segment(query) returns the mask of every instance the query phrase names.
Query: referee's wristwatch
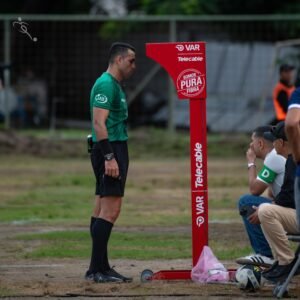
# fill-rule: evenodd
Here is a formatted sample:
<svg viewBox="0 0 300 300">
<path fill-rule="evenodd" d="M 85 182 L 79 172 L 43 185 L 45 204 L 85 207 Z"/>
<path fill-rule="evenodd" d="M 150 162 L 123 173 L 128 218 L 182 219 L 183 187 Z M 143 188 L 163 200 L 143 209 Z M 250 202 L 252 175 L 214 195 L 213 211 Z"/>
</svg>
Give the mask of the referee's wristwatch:
<svg viewBox="0 0 300 300">
<path fill-rule="evenodd" d="M 106 161 L 110 161 L 114 159 L 115 158 L 114 153 L 109 153 L 105 155 L 104 156 L 104 157 Z"/>
<path fill-rule="evenodd" d="M 248 163 L 248 169 L 249 169 L 254 166 L 255 167 L 256 167 L 255 163 Z"/>
</svg>

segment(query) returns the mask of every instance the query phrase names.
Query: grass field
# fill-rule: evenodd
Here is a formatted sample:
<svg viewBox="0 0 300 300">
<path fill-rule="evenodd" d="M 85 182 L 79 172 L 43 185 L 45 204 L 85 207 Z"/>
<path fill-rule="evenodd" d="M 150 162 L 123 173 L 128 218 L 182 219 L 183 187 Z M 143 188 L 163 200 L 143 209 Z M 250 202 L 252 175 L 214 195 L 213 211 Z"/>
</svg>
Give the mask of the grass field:
<svg viewBox="0 0 300 300">
<path fill-rule="evenodd" d="M 272 294 L 269 286 L 261 290 L 255 295 L 242 293 L 234 284 L 224 285 L 198 285 L 190 281 L 140 283 L 141 271 L 149 268 L 154 271 L 191 269 L 192 265 L 190 201 L 189 139 L 187 132 L 179 132 L 174 136 L 165 131 L 154 129 L 142 129 L 131 133 L 130 152 L 131 160 L 126 191 L 121 214 L 113 229 L 109 246 L 109 261 L 121 272 L 134 278 L 131 284 L 97 284 L 85 281 L 83 275 L 88 267 L 91 248 L 91 241 L 89 233 L 89 222 L 93 204 L 94 192 L 94 179 L 86 149 L 86 131 L 72 130 L 59 130 L 53 135 L 46 131 L 0 132 L 0 297 L 35 299 L 46 297 L 57 299 L 64 297 L 87 299 L 94 297 L 114 299 L 241 299 L 245 297 L 249 299 L 266 298 Z M 236 207 L 238 198 L 247 191 L 247 174 L 244 157 L 249 137 L 245 136 L 208 135 L 209 226 L 209 245 L 217 257 L 229 268 L 236 268 L 235 258 L 251 252 L 248 239 Z M 299 295 L 297 287 L 293 286 L 293 293 Z M 7 143 L 10 138 L 15 143 Z"/>
<path fill-rule="evenodd" d="M 90 253 L 88 226 L 93 200 L 94 180 L 88 156 L 84 151 L 86 131 L 71 130 L 57 133 L 57 139 L 71 142 L 76 137 L 82 137 L 83 143 L 78 148 L 78 156 L 71 157 L 63 153 L 58 157 L 44 157 L 22 154 L 0 155 L 1 173 L 0 192 L 1 190 L 0 215 L 1 225 L 12 224 L 20 226 L 53 226 L 59 228 L 59 231 L 18 235 L 12 238 L 26 245 L 17 256 L 28 258 L 69 257 L 88 258 Z M 111 256 L 115 257 L 144 259 L 163 258 L 187 258 L 191 255 L 190 220 L 190 205 L 188 143 L 188 135 L 185 131 L 172 136 L 161 130 L 152 129 L 133 133 L 130 150 L 132 158 L 125 197 L 121 215 L 115 226 L 116 233 L 112 236 L 111 249 Z M 247 191 L 247 179 L 243 155 L 247 140 L 245 136 L 228 140 L 226 136 L 209 136 L 209 219 L 211 223 L 236 223 L 242 228 L 241 221 L 236 209 L 236 203 L 239 196 Z M 226 243 L 211 231 L 210 245 L 214 248 L 221 259 L 231 259 L 250 251 L 248 244 L 244 242 L 242 247 L 235 247 L 240 241 Z M 38 139 L 47 137 L 48 131 L 25 131 L 20 134 L 26 136 L 31 135 Z M 163 252 L 159 241 L 165 241 Z M 161 227 L 169 229 L 160 231 Z M 71 244 L 76 246 L 71 248 Z"/>
</svg>

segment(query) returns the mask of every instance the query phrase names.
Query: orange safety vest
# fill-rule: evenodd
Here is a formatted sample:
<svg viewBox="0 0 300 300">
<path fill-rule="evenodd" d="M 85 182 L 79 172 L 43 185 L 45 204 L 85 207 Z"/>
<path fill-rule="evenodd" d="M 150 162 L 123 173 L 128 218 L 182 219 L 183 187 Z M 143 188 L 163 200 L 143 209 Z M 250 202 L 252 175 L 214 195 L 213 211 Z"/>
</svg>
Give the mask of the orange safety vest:
<svg viewBox="0 0 300 300">
<path fill-rule="evenodd" d="M 291 95 L 295 89 L 295 86 L 287 86 L 280 82 L 278 82 L 275 87 L 273 93 L 273 102 L 275 110 L 275 112 L 277 120 L 281 121 L 285 120 L 286 116 L 286 114 L 280 105 L 278 100 L 278 96 L 281 91 L 285 91 L 287 93 L 288 97 L 289 100 Z"/>
</svg>

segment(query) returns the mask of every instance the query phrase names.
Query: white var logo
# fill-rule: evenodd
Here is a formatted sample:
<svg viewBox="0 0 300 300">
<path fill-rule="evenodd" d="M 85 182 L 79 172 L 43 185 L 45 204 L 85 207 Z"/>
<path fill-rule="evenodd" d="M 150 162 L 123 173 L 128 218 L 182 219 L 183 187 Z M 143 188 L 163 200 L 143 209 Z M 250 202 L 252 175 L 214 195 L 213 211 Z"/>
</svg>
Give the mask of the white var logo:
<svg viewBox="0 0 300 300">
<path fill-rule="evenodd" d="M 197 216 L 196 221 L 196 225 L 199 227 L 203 224 L 205 220 L 203 216 L 200 215 L 204 213 L 204 197 L 202 196 L 197 196 L 196 199 L 196 214 Z"/>
<path fill-rule="evenodd" d="M 103 104 L 107 102 L 108 100 L 108 99 L 105 95 L 101 94 L 97 94 L 95 97 L 95 101 L 101 104 Z"/>
<path fill-rule="evenodd" d="M 183 51 L 184 50 L 184 46 L 182 45 L 176 45 L 176 47 L 179 51 Z"/>
<path fill-rule="evenodd" d="M 262 175 L 261 173 L 262 177 L 267 178 L 270 176 L 270 172 L 269 171 L 265 169 L 262 173 Z"/>
<path fill-rule="evenodd" d="M 185 44 L 184 46 L 182 45 L 176 45 L 176 47 L 179 51 L 183 51 L 185 49 L 188 51 L 200 51 L 200 45 L 198 44 Z"/>
<path fill-rule="evenodd" d="M 204 219 L 201 215 L 200 217 L 197 217 L 196 222 L 197 226 L 199 227 L 204 223 Z"/>
</svg>

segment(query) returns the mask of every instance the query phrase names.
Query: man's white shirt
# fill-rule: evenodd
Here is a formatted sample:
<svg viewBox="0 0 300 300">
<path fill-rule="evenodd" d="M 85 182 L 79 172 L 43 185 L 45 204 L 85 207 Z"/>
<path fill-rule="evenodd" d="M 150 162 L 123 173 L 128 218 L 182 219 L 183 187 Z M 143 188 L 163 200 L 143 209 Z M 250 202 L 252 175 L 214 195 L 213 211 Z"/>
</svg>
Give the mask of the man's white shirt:
<svg viewBox="0 0 300 300">
<path fill-rule="evenodd" d="M 272 150 L 272 151 L 267 154 L 264 160 L 264 164 L 263 167 L 259 173 L 257 177 L 257 179 L 269 185 L 274 197 L 278 196 L 277 195 L 280 191 L 284 180 L 285 170 L 286 158 L 278 154 L 277 153 L 275 149 Z"/>
</svg>

